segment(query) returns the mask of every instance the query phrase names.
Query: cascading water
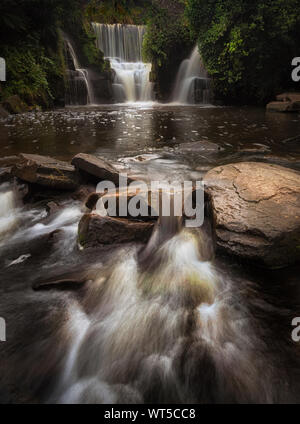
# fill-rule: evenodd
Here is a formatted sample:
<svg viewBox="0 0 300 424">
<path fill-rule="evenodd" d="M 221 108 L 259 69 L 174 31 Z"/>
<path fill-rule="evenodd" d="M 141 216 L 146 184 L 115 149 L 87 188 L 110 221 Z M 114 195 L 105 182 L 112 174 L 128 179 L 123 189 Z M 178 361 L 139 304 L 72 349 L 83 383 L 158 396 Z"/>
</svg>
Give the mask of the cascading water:
<svg viewBox="0 0 300 424">
<path fill-rule="evenodd" d="M 275 399 L 276 389 L 272 384 L 275 370 L 267 359 L 267 346 L 257 335 L 248 308 L 243 306 L 233 282 L 222 274 L 213 264 L 209 247 L 211 242 L 204 232 L 195 233 L 178 228 L 175 222 L 164 223 L 156 228 L 158 232 L 163 231 L 160 239 L 164 241 L 148 256 L 147 267 L 140 265 L 136 249 L 122 251 L 99 273 L 98 278 L 86 289 L 86 296 L 81 306 L 76 302 L 69 305 L 66 337 L 71 339 L 70 348 L 64 363 L 60 381 L 50 400 L 61 403 L 156 403 L 237 402 L 254 401 L 271 402 Z M 178 233 L 170 232 L 170 227 L 177 228 Z M 265 352 L 261 357 L 257 352 Z"/>
<path fill-rule="evenodd" d="M 197 103 L 208 104 L 211 102 L 211 83 L 203 64 L 197 45 L 193 51 L 189 59 L 184 60 L 180 66 L 177 77 L 173 97 L 174 102 L 185 104 L 199 104 Z"/>
<path fill-rule="evenodd" d="M 71 42 L 65 37 L 64 41 L 65 45 L 65 52 L 67 67 L 68 68 L 66 72 L 67 78 L 67 83 L 65 99 L 65 103 L 68 105 L 85 105 L 94 103 L 93 98 L 94 100 L 93 92 L 91 86 L 89 82 L 88 69 L 82 69 L 80 65 L 74 49 Z"/>
<path fill-rule="evenodd" d="M 153 88 L 150 80 L 151 64 L 142 62 L 142 44 L 145 31 L 145 26 L 125 25 L 118 24 L 112 25 L 93 23 L 93 27 L 96 35 L 96 46 L 103 52 L 105 57 L 110 61 L 111 66 L 115 73 L 113 87 L 115 102 L 144 102 L 153 100 Z"/>
</svg>

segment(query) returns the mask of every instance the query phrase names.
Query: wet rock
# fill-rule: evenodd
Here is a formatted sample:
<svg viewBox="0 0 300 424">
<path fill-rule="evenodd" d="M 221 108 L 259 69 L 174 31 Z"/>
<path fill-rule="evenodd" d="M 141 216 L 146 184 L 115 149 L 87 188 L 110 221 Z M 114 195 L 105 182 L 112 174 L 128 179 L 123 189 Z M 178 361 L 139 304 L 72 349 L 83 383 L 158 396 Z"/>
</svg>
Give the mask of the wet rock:
<svg viewBox="0 0 300 424">
<path fill-rule="evenodd" d="M 107 245 L 120 244 L 134 242 L 140 242 L 144 243 L 148 241 L 151 236 L 154 227 L 154 223 L 149 223 L 133 221 L 126 219 L 103 217 L 97 214 L 85 214 L 80 221 L 78 231 L 78 240 L 80 245 L 85 248 L 96 247 L 100 245 Z"/>
<path fill-rule="evenodd" d="M 92 155 L 80 153 L 73 158 L 71 163 L 79 170 L 88 176 L 93 177 L 91 178 L 97 182 L 104 181 L 110 181 L 117 185 L 118 187 L 119 183 L 119 174 L 117 170 L 111 165 L 107 162 L 102 159 Z"/>
<path fill-rule="evenodd" d="M 280 102 L 300 102 L 300 92 L 287 92 L 276 96 L 276 100 Z"/>
<path fill-rule="evenodd" d="M 286 113 L 295 112 L 299 112 L 300 110 L 300 102 L 269 102 L 271 103 L 267 104 L 267 111 L 277 112 Z"/>
<path fill-rule="evenodd" d="M 13 177 L 12 173 L 12 169 L 13 168 L 10 167 L 6 168 L 0 169 L 0 184 L 10 181 Z"/>
<path fill-rule="evenodd" d="M 4 119 L 8 117 L 9 115 L 9 113 L 5 110 L 3 106 L 2 107 L 0 103 L 0 118 L 4 118 Z"/>
<path fill-rule="evenodd" d="M 214 143 L 210 142 L 206 140 L 201 140 L 203 141 L 195 142 L 183 143 L 178 146 L 176 146 L 176 150 L 181 150 L 179 151 L 184 153 L 187 152 L 195 153 L 193 152 L 217 152 L 223 150 L 222 147 Z"/>
<path fill-rule="evenodd" d="M 148 193 L 148 202 L 145 198 L 141 197 L 133 204 L 136 204 L 139 211 L 146 212 L 136 216 L 130 215 L 130 204 L 136 196 L 136 193 L 131 193 L 128 189 L 121 190 L 113 195 L 109 196 L 110 200 L 114 200 L 112 208 L 105 201 L 108 197 L 104 195 L 103 202 L 106 205 L 107 215 L 113 217 L 126 218 L 130 220 L 135 220 L 150 221 L 157 220 L 159 214 L 154 210 L 156 209 L 151 207 L 151 192 Z M 92 211 L 96 210 L 97 204 L 99 200 L 103 197 L 103 194 L 95 192 L 90 194 L 86 200 L 85 204 L 86 208 Z M 126 206 L 126 211 L 121 213 L 120 209 L 121 205 Z"/>
<path fill-rule="evenodd" d="M 17 156 L 8 156 L 0 158 L 0 168 L 3 167 L 11 167 L 18 163 L 21 163 L 23 159 L 21 157 Z"/>
<path fill-rule="evenodd" d="M 287 92 L 276 96 L 276 101 L 274 102 L 270 102 L 267 106 L 267 111 L 280 112 L 286 113 L 291 112 L 299 112 L 300 110 L 300 93 L 291 93 Z"/>
<path fill-rule="evenodd" d="M 218 167 L 208 172 L 205 177 L 206 191 L 210 197 L 217 247 L 230 254 L 236 255 L 244 259 L 254 261 L 258 264 L 271 268 L 280 268 L 296 262 L 300 260 L 300 173 L 296 171 L 270 164 L 251 162 L 244 162 Z"/>
<path fill-rule="evenodd" d="M 48 215 L 51 215 L 58 212 L 60 209 L 60 205 L 55 202 L 51 201 L 47 203 L 46 208 L 46 212 L 47 210 Z"/>
<path fill-rule="evenodd" d="M 22 161 L 13 167 L 13 174 L 17 177 L 24 181 L 42 186 L 60 190 L 73 190 L 77 188 L 79 183 L 79 177 L 74 167 L 68 163 L 54 159 L 49 157 L 31 154 L 21 154 L 20 157 Z"/>
<path fill-rule="evenodd" d="M 72 199 L 75 200 L 85 202 L 88 197 L 90 194 L 95 192 L 96 188 L 96 186 L 94 185 L 81 185 L 76 191 L 72 193 Z"/>
<path fill-rule="evenodd" d="M 13 95 L 15 96 L 11 96 L 4 101 L 2 103 L 2 107 L 7 111 L 12 114 L 24 113 L 29 111 L 30 109 L 20 98 L 18 95 Z"/>
</svg>

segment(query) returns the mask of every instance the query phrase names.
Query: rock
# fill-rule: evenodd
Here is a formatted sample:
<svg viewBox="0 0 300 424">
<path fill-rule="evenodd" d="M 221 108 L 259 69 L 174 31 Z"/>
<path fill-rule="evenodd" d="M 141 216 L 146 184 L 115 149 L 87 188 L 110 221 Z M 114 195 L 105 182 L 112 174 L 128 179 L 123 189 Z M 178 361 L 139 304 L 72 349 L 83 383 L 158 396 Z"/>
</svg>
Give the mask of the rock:
<svg viewBox="0 0 300 424">
<path fill-rule="evenodd" d="M 4 119 L 8 117 L 9 115 L 9 114 L 1 105 L 0 103 L 0 118 L 4 118 Z"/>
<path fill-rule="evenodd" d="M 12 169 L 11 167 L 7 167 L 9 168 L 4 168 L 0 169 L 0 184 L 10 181 L 13 177 L 12 172 L 11 173 Z"/>
<path fill-rule="evenodd" d="M 176 146 L 176 150 L 180 150 L 180 152 L 192 152 L 190 153 L 199 152 L 217 152 L 225 149 L 215 143 L 210 142 L 206 140 L 203 140 L 198 142 L 193 142 L 183 143 L 178 146 Z"/>
<path fill-rule="evenodd" d="M 295 112 L 299 112 L 300 110 L 300 102 L 272 102 L 268 104 L 267 105 L 267 111 L 278 112 L 286 113 Z"/>
<path fill-rule="evenodd" d="M 290 93 L 286 92 L 275 97 L 277 101 L 269 103 L 267 106 L 267 110 L 269 111 L 280 112 L 299 112 L 300 110 L 300 93 Z"/>
<path fill-rule="evenodd" d="M 97 180 L 97 183 L 101 181 L 110 181 L 117 185 L 118 187 L 119 183 L 119 174 L 117 170 L 111 165 L 102 159 L 92 155 L 80 153 L 73 158 L 71 163 L 79 170 L 90 176 L 95 180 Z"/>
<path fill-rule="evenodd" d="M 31 154 L 21 154 L 22 162 L 17 164 L 13 168 L 13 174 L 22 180 L 30 183 L 34 183 L 42 186 L 60 190 L 73 190 L 77 188 L 79 183 L 79 177 L 74 167 L 65 162 L 48 157 Z"/>
<path fill-rule="evenodd" d="M 127 189 L 115 193 L 115 208 L 114 205 L 110 211 L 110 207 L 106 208 L 108 216 L 114 217 L 125 218 L 132 220 L 137 220 L 148 221 L 157 220 L 158 215 L 151 206 L 151 192 L 148 193 L 148 203 L 145 198 L 140 198 L 139 202 L 138 209 L 147 211 L 147 215 L 142 215 L 134 216 L 130 215 L 130 210 L 129 206 L 132 199 L 135 198 L 136 193 L 132 193 Z M 95 210 L 99 199 L 104 195 L 99 193 L 94 192 L 90 194 L 86 200 L 85 204 L 86 208 L 91 211 Z M 120 214 L 120 205 L 126 205 L 126 216 Z M 105 205 L 108 206 L 108 204 Z"/>
<path fill-rule="evenodd" d="M 276 96 L 276 100 L 280 102 L 300 102 L 300 92 L 290 92 L 292 93 L 287 92 Z"/>
<path fill-rule="evenodd" d="M 13 95 L 8 98 L 4 101 L 2 103 L 2 107 L 7 111 L 12 114 L 24 113 L 29 111 L 30 109 L 20 98 L 18 95 Z"/>
<path fill-rule="evenodd" d="M 276 165 L 252 162 L 244 162 L 218 167 L 208 172 L 205 177 L 206 190 L 210 198 L 217 246 L 224 251 L 248 260 L 254 261 L 258 264 L 271 268 L 278 268 L 287 266 L 300 260 L 300 172 L 281 167 Z"/>
<path fill-rule="evenodd" d="M 154 227 L 154 223 L 149 223 L 133 221 L 126 219 L 103 217 L 97 214 L 85 214 L 80 221 L 78 231 L 78 240 L 81 246 L 85 248 L 96 247 L 100 245 L 107 245 L 120 244 L 134 242 L 140 242 L 144 243 L 148 241 L 151 236 Z"/>
<path fill-rule="evenodd" d="M 13 166 L 18 163 L 20 163 L 22 162 L 22 158 L 18 156 L 8 156 L 0 158 L 0 168 L 3 167 L 9 167 Z"/>
<path fill-rule="evenodd" d="M 55 202 L 51 201 L 49 202 L 48 202 L 46 206 L 46 210 L 49 216 L 50 215 L 51 215 L 59 211 L 60 209 L 60 205 Z"/>
</svg>

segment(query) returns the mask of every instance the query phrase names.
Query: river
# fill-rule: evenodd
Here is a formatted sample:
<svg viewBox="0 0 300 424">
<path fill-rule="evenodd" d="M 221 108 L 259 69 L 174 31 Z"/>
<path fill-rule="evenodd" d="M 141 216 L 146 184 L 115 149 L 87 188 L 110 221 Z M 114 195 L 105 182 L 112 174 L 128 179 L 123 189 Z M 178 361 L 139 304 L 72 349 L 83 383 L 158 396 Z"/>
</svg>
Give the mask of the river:
<svg viewBox="0 0 300 424">
<path fill-rule="evenodd" d="M 115 403 L 172 402 L 190 403 L 267 402 L 299 402 L 300 364 L 299 346 L 291 341 L 291 321 L 300 312 L 299 266 L 276 272 L 253 269 L 226 257 L 214 257 L 213 246 L 209 231 L 199 230 L 198 237 L 186 231 L 180 232 L 157 248 L 148 259 L 146 268 L 139 265 L 140 246 L 134 245 L 104 249 L 91 253 L 79 251 L 76 244 L 77 225 L 82 214 L 81 203 L 75 200 L 66 200 L 60 213 L 48 217 L 42 205 L 24 206 L 13 196 L 10 185 L 1 185 L 0 190 L 0 314 L 7 322 L 7 341 L 0 344 L 0 402 Z M 300 170 L 300 143 L 290 139 L 300 134 L 300 116 L 296 114 L 272 114 L 258 108 L 210 107 L 145 104 L 78 107 L 12 116 L 0 122 L 0 156 L 8 156 L 24 152 L 51 156 L 68 161 L 79 152 L 97 154 L 109 160 L 121 170 L 148 180 L 201 179 L 208 170 L 221 164 L 248 160 L 274 163 Z M 90 280 L 78 290 L 34 292 L 31 285 L 37 280 L 72 273 Z"/>
</svg>

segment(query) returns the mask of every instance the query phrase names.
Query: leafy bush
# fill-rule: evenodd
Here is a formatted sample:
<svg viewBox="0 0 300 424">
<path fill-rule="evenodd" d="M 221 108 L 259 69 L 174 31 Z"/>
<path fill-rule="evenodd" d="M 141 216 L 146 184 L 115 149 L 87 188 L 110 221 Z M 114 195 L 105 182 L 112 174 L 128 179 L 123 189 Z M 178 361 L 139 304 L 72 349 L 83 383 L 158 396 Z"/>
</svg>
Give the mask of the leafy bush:
<svg viewBox="0 0 300 424">
<path fill-rule="evenodd" d="M 143 56 L 145 61 L 152 62 L 153 66 L 152 78 L 156 85 L 158 98 L 165 99 L 169 96 L 176 76 L 176 73 L 182 60 L 188 57 L 194 43 L 190 36 L 190 32 L 184 17 L 184 8 L 181 0 L 173 1 L 169 8 L 169 2 L 154 1 L 151 9 L 147 24 L 147 30 L 143 44 Z"/>
<path fill-rule="evenodd" d="M 193 35 L 198 38 L 200 51 L 208 71 L 213 78 L 217 96 L 229 103 L 238 102 L 266 102 L 276 93 L 293 85 L 291 78 L 291 61 L 294 56 L 299 56 L 299 49 L 300 5 L 299 0 L 242 0 L 238 2 L 234 0 L 187 0 L 186 14 L 189 20 Z"/>
</svg>

